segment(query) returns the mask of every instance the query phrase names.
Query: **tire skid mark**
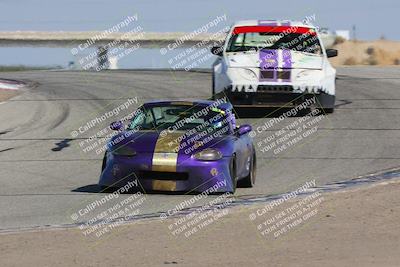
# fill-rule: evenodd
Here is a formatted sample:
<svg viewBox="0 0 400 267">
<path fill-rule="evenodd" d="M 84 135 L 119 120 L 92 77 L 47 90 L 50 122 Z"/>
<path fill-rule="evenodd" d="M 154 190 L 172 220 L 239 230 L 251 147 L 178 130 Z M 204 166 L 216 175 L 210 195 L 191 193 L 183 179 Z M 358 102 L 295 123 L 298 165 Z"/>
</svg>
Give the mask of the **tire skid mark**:
<svg viewBox="0 0 400 267">
<path fill-rule="evenodd" d="M 318 186 L 309 188 L 304 192 L 297 194 L 301 197 L 310 195 L 316 192 L 324 193 L 325 192 L 332 192 L 339 191 L 385 181 L 400 179 L 400 167 L 389 169 L 378 172 L 362 175 L 352 179 L 327 184 L 322 186 Z M 0 229 L 0 234 L 5 234 L 21 232 L 41 231 L 48 230 L 75 228 L 86 224 L 85 220 L 84 222 L 65 224 L 47 224 L 39 226 L 10 228 L 4 229 Z M 280 194 L 261 196 L 236 196 L 235 198 L 228 207 L 247 206 L 259 203 L 267 203 L 281 198 L 290 192 L 286 192 Z M 164 211 L 157 212 L 139 215 L 126 219 L 123 217 L 118 217 L 106 222 L 102 220 L 97 221 L 96 223 L 105 225 L 114 223 L 118 221 L 119 222 L 124 219 L 121 225 L 125 225 L 133 222 L 160 218 L 160 215 L 164 213 Z M 168 217 L 170 218 L 174 218 L 189 214 L 201 208 L 205 212 L 214 209 L 214 207 L 205 208 L 201 206 L 196 206 L 184 209 L 183 209 L 177 214 Z"/>
<path fill-rule="evenodd" d="M 68 103 L 61 103 L 59 106 L 61 110 L 60 109 L 61 114 L 54 120 L 53 125 L 50 126 L 49 130 L 52 130 L 56 128 L 62 124 L 68 117 L 70 113 L 70 108 Z"/>
</svg>

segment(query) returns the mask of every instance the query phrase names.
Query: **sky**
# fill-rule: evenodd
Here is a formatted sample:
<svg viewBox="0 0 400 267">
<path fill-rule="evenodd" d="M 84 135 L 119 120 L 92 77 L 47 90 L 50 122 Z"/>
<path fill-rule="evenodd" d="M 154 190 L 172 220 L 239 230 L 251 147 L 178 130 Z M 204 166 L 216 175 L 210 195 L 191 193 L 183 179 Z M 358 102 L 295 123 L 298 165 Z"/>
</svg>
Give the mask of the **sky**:
<svg viewBox="0 0 400 267">
<path fill-rule="evenodd" d="M 217 16 L 226 14 L 227 18 L 226 25 L 229 25 L 235 21 L 245 19 L 282 19 L 301 20 L 306 16 L 316 15 L 315 24 L 321 27 L 327 27 L 332 30 L 351 30 L 353 25 L 356 25 L 357 39 L 370 40 L 377 39 L 383 36 L 387 39 L 400 40 L 400 29 L 397 16 L 400 12 L 400 0 L 338 0 L 334 1 L 316 0 L 307 1 L 303 0 L 269 1 L 251 0 L 247 1 L 225 0 L 139 0 L 37 0 L 0 0 L 0 31 L 36 30 L 41 31 L 101 31 L 111 27 L 130 15 L 137 14 L 139 19 L 137 23 L 143 27 L 144 31 L 165 32 L 172 32 L 177 31 L 190 32 L 205 24 Z M 69 49 L 49 48 L 0 48 L 0 65 L 15 64 L 65 64 L 71 56 Z M 159 53 L 140 51 L 138 58 L 141 60 L 147 56 L 157 56 L 151 59 L 156 66 Z"/>
</svg>

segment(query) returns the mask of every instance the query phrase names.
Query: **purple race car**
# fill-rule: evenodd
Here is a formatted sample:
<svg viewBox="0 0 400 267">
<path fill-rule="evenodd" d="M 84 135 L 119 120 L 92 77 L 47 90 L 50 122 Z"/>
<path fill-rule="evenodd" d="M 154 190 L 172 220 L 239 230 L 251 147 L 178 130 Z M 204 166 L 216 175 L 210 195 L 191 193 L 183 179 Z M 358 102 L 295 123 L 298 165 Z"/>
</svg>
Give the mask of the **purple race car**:
<svg viewBox="0 0 400 267">
<path fill-rule="evenodd" d="M 252 130 L 250 125 L 237 126 L 231 104 L 221 100 L 212 101 L 157 101 L 145 103 L 135 112 L 135 116 L 125 125 L 121 122 L 115 122 L 110 125 L 111 129 L 121 131 L 109 140 L 104 158 L 99 184 L 102 188 L 115 187 L 121 187 L 130 182 L 135 182 L 142 191 L 169 191 L 202 192 L 206 191 L 217 192 L 235 192 L 237 185 L 245 187 L 252 187 L 255 181 L 256 165 L 256 153 L 251 139 L 248 134 Z"/>
</svg>

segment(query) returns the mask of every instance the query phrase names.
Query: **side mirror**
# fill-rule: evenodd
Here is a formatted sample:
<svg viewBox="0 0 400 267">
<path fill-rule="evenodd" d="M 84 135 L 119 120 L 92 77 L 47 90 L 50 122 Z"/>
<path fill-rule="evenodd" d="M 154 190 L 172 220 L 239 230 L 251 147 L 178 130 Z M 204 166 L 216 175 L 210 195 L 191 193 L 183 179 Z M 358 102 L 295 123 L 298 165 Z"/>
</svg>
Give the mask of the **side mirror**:
<svg viewBox="0 0 400 267">
<path fill-rule="evenodd" d="M 338 55 L 338 50 L 334 49 L 326 49 L 326 53 L 328 58 L 333 57 L 339 56 Z"/>
<path fill-rule="evenodd" d="M 252 127 L 250 125 L 246 124 L 242 125 L 241 125 L 238 130 L 238 135 L 241 136 L 248 133 L 252 131 Z"/>
<path fill-rule="evenodd" d="M 123 123 L 120 121 L 114 121 L 116 122 L 112 122 L 110 125 L 110 129 L 113 130 L 117 131 L 123 129 Z"/>
<path fill-rule="evenodd" d="M 218 56 L 222 56 L 223 54 L 223 47 L 221 46 L 215 46 L 211 48 L 211 53 Z"/>
</svg>

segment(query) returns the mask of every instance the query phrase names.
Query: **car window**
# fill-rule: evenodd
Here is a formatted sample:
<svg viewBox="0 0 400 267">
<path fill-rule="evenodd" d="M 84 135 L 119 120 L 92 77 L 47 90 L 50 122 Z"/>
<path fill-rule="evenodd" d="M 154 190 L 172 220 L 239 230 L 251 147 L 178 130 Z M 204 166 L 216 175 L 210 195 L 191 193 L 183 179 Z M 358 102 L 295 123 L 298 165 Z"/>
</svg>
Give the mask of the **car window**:
<svg viewBox="0 0 400 267">
<path fill-rule="evenodd" d="M 145 109 L 143 108 L 142 107 L 141 112 L 136 112 L 137 115 L 133 118 L 128 126 L 129 131 L 130 130 L 137 129 L 135 130 L 145 129 L 149 129 L 153 128 L 155 123 L 154 120 L 154 116 L 150 113 L 152 112 L 145 112 Z"/>
<path fill-rule="evenodd" d="M 150 129 L 155 130 L 162 130 L 169 129 L 186 131 L 197 127 L 201 132 L 208 128 L 208 134 L 218 131 L 223 134 L 228 134 L 232 132 L 231 119 L 231 113 L 228 114 L 217 108 L 206 108 L 206 106 L 169 105 L 158 106 L 142 108 L 142 112 L 132 119 L 128 127 L 128 131 L 134 129 L 139 130 L 141 129 L 146 130 Z"/>
<path fill-rule="evenodd" d="M 293 33 L 285 34 L 277 32 L 245 32 L 243 33 L 233 34 L 228 43 L 227 47 L 226 52 L 240 52 L 253 50 L 268 49 L 285 49 L 309 53 L 318 54 L 322 54 L 322 49 L 318 38 L 316 34 L 304 33 Z"/>
</svg>

